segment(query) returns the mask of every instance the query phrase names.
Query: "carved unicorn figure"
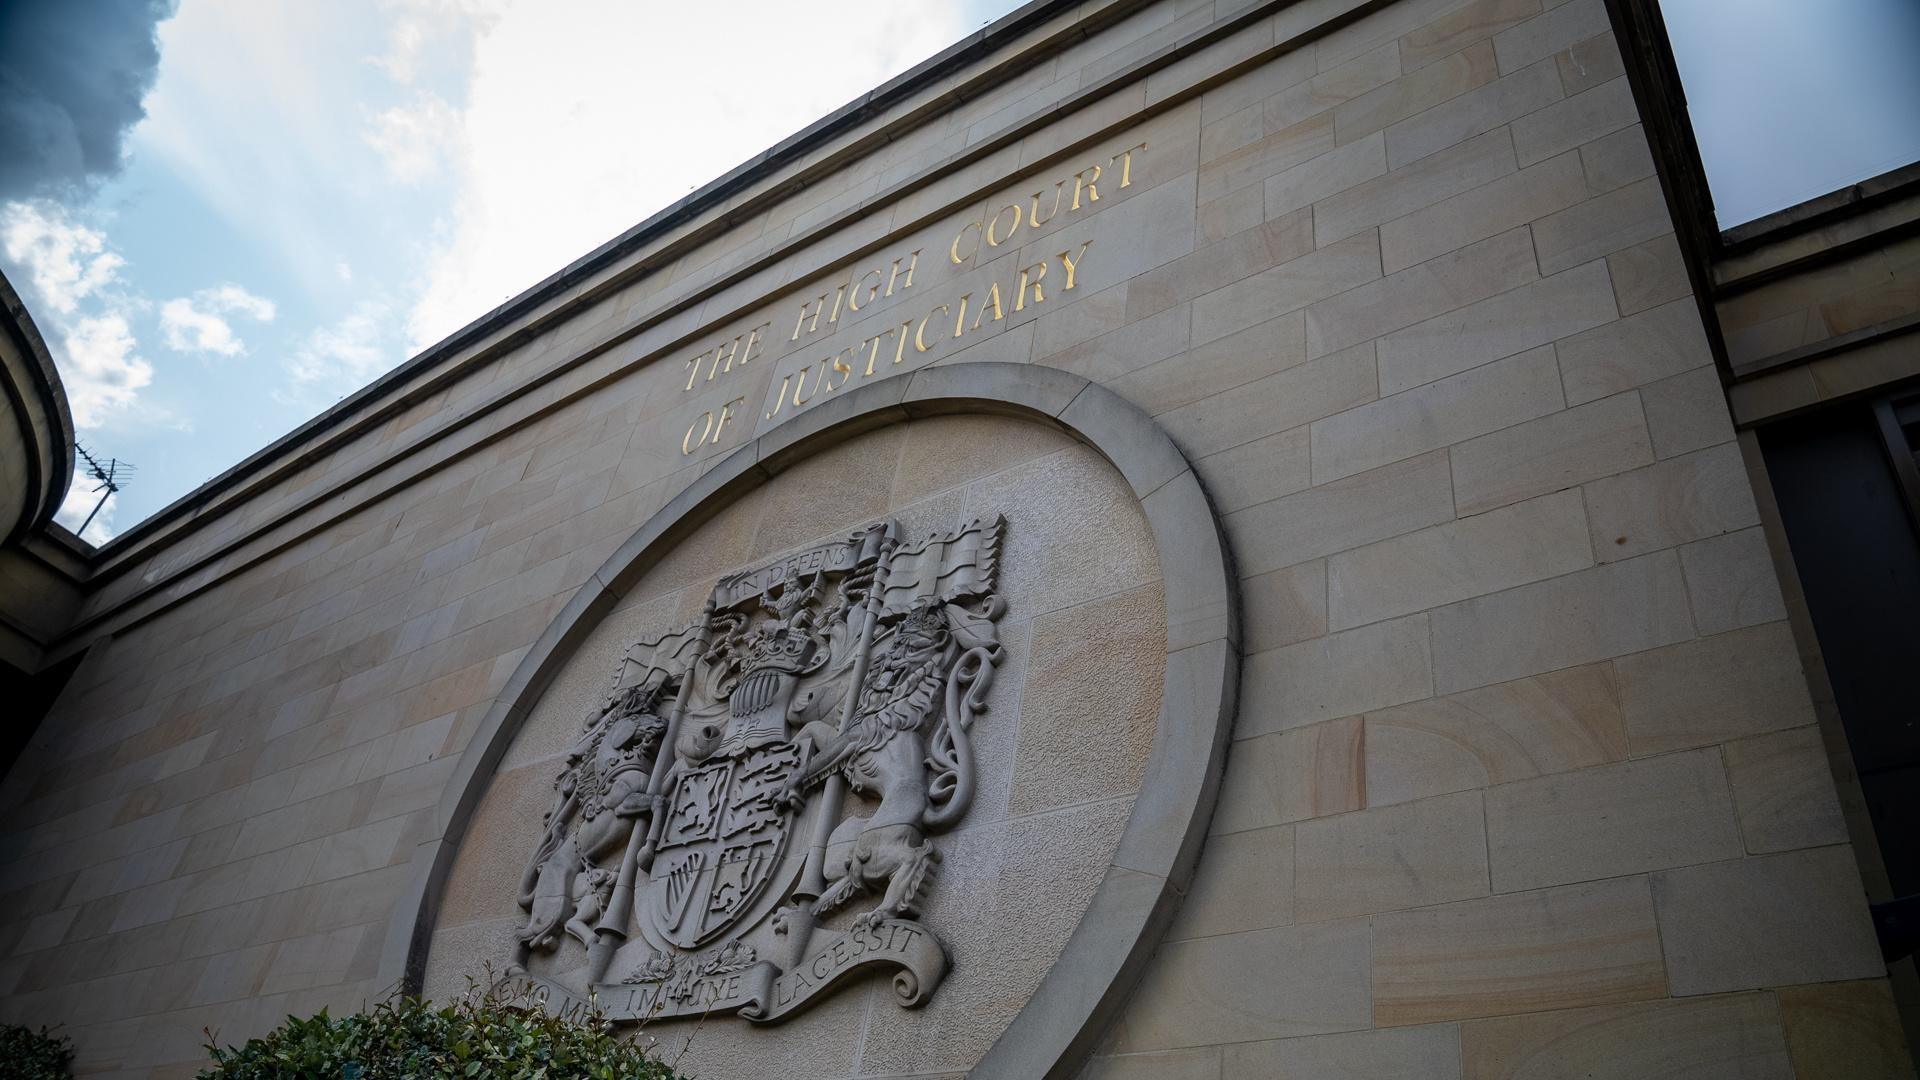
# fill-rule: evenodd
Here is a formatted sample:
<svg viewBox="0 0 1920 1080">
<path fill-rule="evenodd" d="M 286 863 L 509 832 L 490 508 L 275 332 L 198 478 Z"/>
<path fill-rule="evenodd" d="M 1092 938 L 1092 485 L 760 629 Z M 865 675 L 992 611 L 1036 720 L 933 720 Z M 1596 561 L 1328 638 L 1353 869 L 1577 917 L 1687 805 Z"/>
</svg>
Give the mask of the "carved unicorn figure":
<svg viewBox="0 0 1920 1080">
<path fill-rule="evenodd" d="M 866 926 L 886 917 L 916 917 L 940 855 L 927 836 L 952 826 L 964 815 L 974 792 L 974 767 L 968 731 L 982 704 L 1001 654 L 994 622 L 1004 610 L 1004 602 L 991 595 L 981 598 L 978 612 L 934 598 L 922 598 L 902 617 L 876 653 L 849 726 L 844 730 L 823 719 L 805 725 L 795 739 L 811 752 L 786 789 L 786 798 L 797 805 L 805 792 L 838 771 L 853 792 L 878 798 L 879 805 L 870 817 L 849 817 L 833 830 L 829 850 L 845 854 L 827 862 L 825 876 L 830 885 L 813 906 L 821 917 L 843 906 L 861 893 L 882 892 L 880 903 L 855 921 Z"/>
</svg>

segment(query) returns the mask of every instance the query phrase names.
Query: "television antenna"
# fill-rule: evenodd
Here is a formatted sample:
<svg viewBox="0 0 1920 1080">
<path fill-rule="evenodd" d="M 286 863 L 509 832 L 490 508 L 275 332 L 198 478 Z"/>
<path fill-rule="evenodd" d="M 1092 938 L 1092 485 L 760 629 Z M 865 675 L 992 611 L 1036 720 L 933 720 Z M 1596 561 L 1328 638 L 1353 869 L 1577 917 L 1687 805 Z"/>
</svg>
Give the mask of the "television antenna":
<svg viewBox="0 0 1920 1080">
<path fill-rule="evenodd" d="M 102 463 L 83 447 L 76 446 L 76 450 L 85 463 L 85 475 L 99 484 L 93 490 L 100 495 L 100 499 L 79 528 L 75 530 L 76 535 L 83 533 L 87 527 L 112 495 L 123 489 L 128 475 L 137 470 L 134 465 L 111 458 Z"/>
</svg>

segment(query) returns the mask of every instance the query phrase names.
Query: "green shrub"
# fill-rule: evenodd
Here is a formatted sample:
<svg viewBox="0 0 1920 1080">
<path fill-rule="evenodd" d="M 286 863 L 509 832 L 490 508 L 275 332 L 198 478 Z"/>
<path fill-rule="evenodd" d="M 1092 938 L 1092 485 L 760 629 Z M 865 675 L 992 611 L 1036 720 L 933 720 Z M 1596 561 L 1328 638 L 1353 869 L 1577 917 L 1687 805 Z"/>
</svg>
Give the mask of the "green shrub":
<svg viewBox="0 0 1920 1080">
<path fill-rule="evenodd" d="M 63 1036 L 55 1036 L 43 1027 L 36 1031 L 23 1026 L 0 1027 L 0 1080 L 63 1080 L 71 1075 L 68 1067 L 73 1055 L 72 1041 Z"/>
<path fill-rule="evenodd" d="M 503 1080 L 680 1080 L 644 1046 L 620 1039 L 601 1012 L 576 1010 L 556 1016 L 496 992 L 471 990 L 452 1005 L 437 1008 L 414 997 L 394 996 L 368 1010 L 335 1019 L 325 1011 L 306 1019 L 291 1017 L 281 1027 L 238 1048 L 207 1045 L 215 1066 L 198 1074 L 199 1080 L 409 1080 L 416 1078 L 479 1078 Z"/>
</svg>

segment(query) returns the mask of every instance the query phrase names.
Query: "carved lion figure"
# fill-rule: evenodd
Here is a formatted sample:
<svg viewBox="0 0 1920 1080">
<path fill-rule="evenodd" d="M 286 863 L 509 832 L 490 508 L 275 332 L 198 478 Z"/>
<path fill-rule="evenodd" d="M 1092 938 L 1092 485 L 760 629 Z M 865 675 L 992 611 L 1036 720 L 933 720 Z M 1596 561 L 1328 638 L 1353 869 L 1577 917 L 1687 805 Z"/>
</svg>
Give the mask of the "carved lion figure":
<svg viewBox="0 0 1920 1080">
<path fill-rule="evenodd" d="M 612 876 L 602 865 L 621 856 L 636 819 L 648 806 L 646 787 L 666 724 L 657 711 L 665 685 L 633 686 L 615 692 L 588 718 L 582 735 L 566 755 L 566 767 L 556 779 L 554 799 L 543 819 L 543 839 L 523 875 L 518 901 L 530 918 L 517 937 L 526 949 L 545 951 L 557 947 L 562 930 L 572 930 L 572 921 L 598 918 Z M 583 941 L 591 940 L 591 927 L 581 936 Z M 578 913 L 591 906 L 591 916 Z"/>
</svg>

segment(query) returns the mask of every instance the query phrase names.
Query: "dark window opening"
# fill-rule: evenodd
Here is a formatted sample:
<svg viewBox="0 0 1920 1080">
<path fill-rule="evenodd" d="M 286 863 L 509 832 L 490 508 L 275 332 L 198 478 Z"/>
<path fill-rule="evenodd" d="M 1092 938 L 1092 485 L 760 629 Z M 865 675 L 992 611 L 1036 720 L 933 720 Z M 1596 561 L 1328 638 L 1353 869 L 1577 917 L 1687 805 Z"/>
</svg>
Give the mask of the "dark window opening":
<svg viewBox="0 0 1920 1080">
<path fill-rule="evenodd" d="M 1881 400 L 1846 404 L 1761 428 L 1757 433 L 1888 878 L 1893 904 L 1876 910 L 1889 955 L 1907 955 L 1920 940 L 1920 902 L 1900 899 L 1920 897 L 1920 746 L 1920 574 L 1920 397 L 1910 390 Z"/>
</svg>

